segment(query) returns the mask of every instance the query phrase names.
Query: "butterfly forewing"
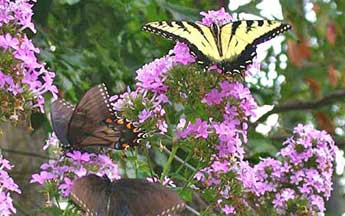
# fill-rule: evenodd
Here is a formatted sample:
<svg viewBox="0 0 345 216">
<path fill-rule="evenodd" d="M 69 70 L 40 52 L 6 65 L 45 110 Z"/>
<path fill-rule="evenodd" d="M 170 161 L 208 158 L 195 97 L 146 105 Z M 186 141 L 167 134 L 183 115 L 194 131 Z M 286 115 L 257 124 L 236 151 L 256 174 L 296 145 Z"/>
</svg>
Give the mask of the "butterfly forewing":
<svg viewBox="0 0 345 216">
<path fill-rule="evenodd" d="M 72 115 L 74 108 L 73 106 L 64 100 L 60 99 L 54 101 L 51 106 L 51 114 L 50 112 L 52 124 L 54 132 L 65 148 L 69 147 L 69 142 L 67 137 L 68 131 L 68 125 Z"/>
<path fill-rule="evenodd" d="M 71 196 L 78 206 L 80 206 L 85 212 L 92 212 L 96 215 L 102 215 L 106 211 L 106 215 L 119 216 L 127 216 L 131 215 L 136 216 L 159 216 L 176 215 L 184 209 L 184 202 L 176 193 L 158 184 L 152 183 L 138 179 L 123 179 L 112 183 L 100 177 L 94 175 L 90 175 L 77 180 L 76 180 L 72 188 Z"/>
<path fill-rule="evenodd" d="M 143 30 L 165 37 L 165 38 L 177 41 L 184 42 L 189 45 L 193 52 L 195 52 L 197 56 L 203 55 L 208 57 L 217 61 L 221 59 L 218 53 L 216 42 L 209 27 L 201 24 L 197 24 L 192 22 L 182 21 L 162 21 L 160 22 L 152 22 L 147 24 L 143 26 Z"/>
<path fill-rule="evenodd" d="M 75 109 L 71 118 L 68 128 L 68 139 L 72 145 L 80 148 L 85 146 L 98 144 L 99 146 L 105 145 L 107 146 L 112 144 L 118 140 L 119 136 L 119 131 L 112 130 L 103 123 L 105 119 L 110 118 L 115 118 L 116 115 L 111 106 L 109 102 L 109 97 L 108 93 L 104 84 L 101 84 L 94 87 L 87 91 L 78 104 Z"/>
<path fill-rule="evenodd" d="M 246 52 L 247 46 L 255 47 L 255 46 L 268 40 L 275 36 L 288 30 L 290 26 L 279 21 L 257 20 L 249 20 L 247 21 L 239 21 L 231 23 L 226 24 L 221 27 L 222 49 L 226 51 L 223 57 L 225 59 L 232 59 L 236 56 L 240 56 L 241 52 Z"/>
</svg>

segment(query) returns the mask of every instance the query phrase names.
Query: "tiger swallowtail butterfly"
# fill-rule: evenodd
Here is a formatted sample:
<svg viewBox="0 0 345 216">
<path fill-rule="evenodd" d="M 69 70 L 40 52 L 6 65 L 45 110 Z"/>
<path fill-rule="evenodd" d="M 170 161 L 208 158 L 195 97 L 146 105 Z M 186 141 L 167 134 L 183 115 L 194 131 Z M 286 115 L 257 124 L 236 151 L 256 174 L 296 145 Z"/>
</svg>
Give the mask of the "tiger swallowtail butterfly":
<svg viewBox="0 0 345 216">
<path fill-rule="evenodd" d="M 74 181 L 70 195 L 71 199 L 89 216 L 160 216 L 177 215 L 184 209 L 185 205 L 184 201 L 179 197 L 177 193 L 166 188 L 156 183 L 151 183 L 141 179 L 122 179 L 112 182 L 106 177 L 100 177 L 92 174 L 80 178 Z"/>
<path fill-rule="evenodd" d="M 142 29 L 145 31 L 154 33 L 170 40 L 182 42 L 188 45 L 192 54 L 197 58 L 197 62 L 207 68 L 208 67 L 215 64 L 227 74 L 233 75 L 242 73 L 248 65 L 252 64 L 254 58 L 257 54 L 256 49 L 258 45 L 271 39 L 291 29 L 289 24 L 273 20 L 244 20 L 240 21 L 230 22 L 222 25 L 214 24 L 207 26 L 203 24 L 185 21 L 163 21 L 151 22 L 144 25 Z"/>
<path fill-rule="evenodd" d="M 84 95 L 76 107 L 61 99 L 54 101 L 51 106 L 51 118 L 53 129 L 56 135 L 61 142 L 64 150 L 80 149 L 89 150 L 96 147 L 107 147 L 120 150 L 135 146 L 139 144 L 142 138 L 145 138 L 147 135 L 129 121 L 118 117 L 116 112 L 112 107 L 109 100 L 109 95 L 104 83 L 90 88 Z"/>
</svg>

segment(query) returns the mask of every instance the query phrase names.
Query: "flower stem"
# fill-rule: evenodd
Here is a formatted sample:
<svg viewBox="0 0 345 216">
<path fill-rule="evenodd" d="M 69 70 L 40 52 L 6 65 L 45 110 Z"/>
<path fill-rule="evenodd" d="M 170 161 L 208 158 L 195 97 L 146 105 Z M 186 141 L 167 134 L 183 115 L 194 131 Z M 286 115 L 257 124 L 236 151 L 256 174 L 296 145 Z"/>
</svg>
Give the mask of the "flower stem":
<svg viewBox="0 0 345 216">
<path fill-rule="evenodd" d="M 178 147 L 175 143 L 173 140 L 173 142 L 172 149 L 170 154 L 168 160 L 163 169 L 163 171 L 160 178 L 160 181 L 163 182 L 164 178 L 168 173 L 172 162 L 175 157 L 176 153 L 178 149 Z"/>
<path fill-rule="evenodd" d="M 185 160 L 184 160 L 178 156 L 176 155 L 174 156 L 174 160 L 175 159 L 183 165 L 181 166 L 186 166 L 188 168 L 193 171 L 196 171 L 197 169 L 191 165 L 187 162 L 186 162 L 189 157 L 190 159 L 191 155 L 190 153 Z M 164 146 L 163 150 L 170 155 L 171 153 L 171 151 L 165 147 Z M 180 169 L 180 168 L 175 172 L 178 173 L 179 173 Z"/>
</svg>

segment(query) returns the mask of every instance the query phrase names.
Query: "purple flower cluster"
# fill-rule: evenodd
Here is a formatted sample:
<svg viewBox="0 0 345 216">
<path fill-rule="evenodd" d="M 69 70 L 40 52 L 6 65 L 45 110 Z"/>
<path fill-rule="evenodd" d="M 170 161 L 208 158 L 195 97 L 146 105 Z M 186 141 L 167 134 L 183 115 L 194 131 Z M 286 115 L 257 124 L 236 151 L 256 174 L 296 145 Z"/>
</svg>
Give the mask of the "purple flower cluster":
<svg viewBox="0 0 345 216">
<path fill-rule="evenodd" d="M 140 111 L 138 123 L 142 123 L 149 119 L 156 118 L 156 127 L 163 133 L 167 133 L 167 124 L 164 118 L 165 112 L 163 105 L 170 102 L 165 94 L 168 90 L 167 86 L 164 83 L 167 78 L 170 69 L 178 64 L 189 64 L 194 62 L 195 58 L 190 54 L 188 46 L 182 43 L 177 43 L 171 53 L 172 55 L 165 56 L 150 63 L 145 65 L 136 72 L 137 74 L 136 78 L 137 82 L 135 91 L 129 91 L 119 96 L 115 96 L 110 99 L 115 102 L 111 103 L 117 111 L 123 111 L 129 108 L 133 105 L 133 101 L 140 96 L 143 97 L 141 102 L 145 108 Z"/>
<path fill-rule="evenodd" d="M 32 7 L 33 5 L 27 0 L 18 0 L 14 1 L 4 0 L 0 0 L 0 27 L 1 27 L 6 24 L 15 24 L 21 26 L 20 30 L 24 30 L 24 29 L 28 28 L 35 33 L 36 31 L 34 25 L 31 20 L 32 14 L 33 16 Z"/>
<path fill-rule="evenodd" d="M 331 194 L 332 186 L 333 163 L 335 159 L 336 146 L 330 135 L 323 131 L 319 131 L 308 125 L 303 125 L 299 124 L 294 130 L 294 136 L 288 139 L 284 143 L 285 147 L 277 154 L 282 158 L 280 160 L 269 158 L 264 159 L 258 164 L 251 168 L 246 162 L 242 162 L 239 171 L 239 177 L 243 183 L 244 188 L 255 194 L 258 198 L 269 197 L 274 197 L 272 203 L 279 214 L 285 214 L 287 210 L 287 201 L 292 200 L 305 200 L 309 203 L 306 207 L 309 212 L 325 212 L 325 200 L 328 200 Z"/>
<path fill-rule="evenodd" d="M 206 167 L 200 170 L 195 176 L 196 179 L 209 187 L 224 188 L 217 191 L 222 199 L 218 199 L 218 204 L 220 208 L 226 215 L 235 214 L 235 208 L 223 201 L 228 198 L 229 193 L 228 184 L 224 182 L 224 175 L 230 172 L 231 167 L 237 166 L 236 165 L 235 161 L 242 161 L 244 154 L 243 143 L 247 143 L 247 129 L 248 127 L 246 122 L 250 116 L 254 116 L 254 111 L 257 106 L 248 88 L 247 88 L 240 82 L 231 83 L 227 81 L 224 81 L 219 84 L 219 88 L 214 88 L 205 95 L 202 102 L 210 106 L 214 106 L 223 109 L 223 117 L 222 121 L 210 121 L 209 123 L 200 119 L 196 119 L 195 124 L 189 123 L 187 127 L 179 133 L 180 138 L 185 138 L 189 135 L 193 135 L 196 138 L 202 138 L 206 139 L 212 134 L 217 135 L 219 143 L 214 148 L 218 153 L 211 158 L 212 162 Z"/>
<path fill-rule="evenodd" d="M 56 184 L 63 196 L 68 196 L 70 192 L 74 180 L 83 176 L 90 174 L 95 174 L 99 176 L 107 175 L 111 180 L 118 179 L 120 178 L 117 164 L 114 164 L 111 159 L 107 156 L 102 154 L 84 153 L 77 151 L 66 153 L 66 157 L 63 157 L 56 160 L 52 160 L 47 163 L 41 164 L 41 172 L 37 174 L 32 175 L 31 183 L 38 183 L 42 185 L 51 182 Z"/>
<path fill-rule="evenodd" d="M 170 55 L 163 57 L 143 66 L 141 69 L 137 70 L 137 78 L 136 76 L 137 84 L 137 90 L 147 91 L 158 94 L 166 94 L 167 88 L 164 82 L 166 80 L 169 70 L 174 66 L 180 63 L 185 65 L 194 62 L 195 58 L 190 54 L 188 46 L 183 43 L 177 43 L 174 48 L 170 53 L 175 55 Z"/>
<path fill-rule="evenodd" d="M 43 63 L 38 62 L 36 56 L 39 52 L 39 49 L 35 47 L 30 39 L 28 39 L 23 30 L 27 28 L 34 32 L 36 32 L 34 25 L 31 20 L 33 14 L 32 9 L 32 5 L 29 0 L 18 0 L 14 1 L 6 0 L 0 0 L 0 29 L 2 30 L 2 34 L 0 34 L 0 52 L 4 55 L 9 56 L 11 60 L 0 66 L 0 89 L 11 94 L 15 97 L 21 98 L 20 96 L 32 95 L 25 100 L 33 100 L 34 102 L 33 107 L 38 107 L 43 112 L 44 99 L 43 94 L 49 91 L 55 98 L 58 90 L 53 84 L 55 73 L 48 71 Z M 4 30 L 11 27 L 11 30 L 16 32 L 16 34 L 10 33 Z M 22 110 L 22 107 L 16 107 L 17 110 Z"/>
<path fill-rule="evenodd" d="M 200 12 L 201 15 L 205 17 L 202 18 L 202 24 L 209 26 L 210 26 L 214 23 L 219 25 L 220 26 L 221 26 L 232 21 L 233 18 L 232 17 L 229 13 L 226 12 L 224 8 L 221 8 L 221 9 L 214 11 L 215 10 L 211 10 L 207 12 Z"/>
<path fill-rule="evenodd" d="M 18 186 L 9 175 L 8 172 L 10 170 L 14 167 L 10 164 L 8 160 L 4 159 L 1 154 L 0 157 L 0 216 L 5 216 L 13 214 L 11 213 L 16 213 L 16 209 L 14 208 L 12 199 L 10 195 L 10 192 L 15 192 L 20 194 L 21 192 Z"/>
<path fill-rule="evenodd" d="M 209 134 L 217 134 L 219 141 L 219 145 L 216 146 L 219 158 L 230 158 L 234 157 L 241 159 L 244 153 L 242 146 L 243 141 L 247 143 L 247 124 L 246 122 L 250 116 L 254 116 L 254 111 L 257 106 L 248 88 L 247 88 L 241 83 L 236 82 L 232 83 L 224 81 L 219 84 L 219 89 L 215 88 L 206 94 L 202 102 L 210 106 L 224 106 L 223 113 L 223 120 L 219 122 L 215 121 L 207 122 L 197 118 L 194 124 L 190 122 L 185 129 L 178 134 L 181 138 L 185 138 L 189 135 L 194 134 L 194 138 L 202 138 L 207 139 Z"/>
</svg>

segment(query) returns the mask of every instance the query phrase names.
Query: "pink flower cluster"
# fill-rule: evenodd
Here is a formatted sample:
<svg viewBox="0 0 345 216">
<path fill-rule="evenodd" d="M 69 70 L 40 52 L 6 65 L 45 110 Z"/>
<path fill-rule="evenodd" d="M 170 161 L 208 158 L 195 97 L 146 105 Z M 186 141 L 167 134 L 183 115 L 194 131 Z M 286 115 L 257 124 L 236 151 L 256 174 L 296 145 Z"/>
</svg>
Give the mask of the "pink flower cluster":
<svg viewBox="0 0 345 216">
<path fill-rule="evenodd" d="M 136 76 L 137 83 L 136 85 L 138 90 L 147 91 L 154 93 L 161 94 L 166 93 L 167 89 L 164 83 L 167 77 L 169 71 L 172 67 L 177 65 L 178 63 L 186 65 L 194 62 L 195 58 L 190 54 L 188 46 L 183 43 L 178 42 L 171 53 L 173 55 L 170 55 L 163 57 L 143 66 L 141 69 L 137 70 L 137 78 Z"/>
<path fill-rule="evenodd" d="M 57 186 L 63 196 L 68 196 L 70 192 L 74 180 L 88 174 L 95 174 L 99 176 L 107 175 L 111 180 L 118 179 L 120 178 L 117 164 L 114 164 L 111 159 L 107 156 L 102 154 L 84 153 L 78 151 L 74 151 L 66 154 L 67 157 L 63 157 L 56 160 L 52 160 L 47 163 L 41 164 L 41 172 L 37 174 L 32 175 L 31 183 L 38 183 L 42 185 L 50 182 L 54 182 Z"/>
<path fill-rule="evenodd" d="M 195 138 L 202 138 L 207 139 L 208 135 L 214 133 L 218 136 L 219 144 L 216 148 L 218 151 L 218 158 L 227 158 L 235 156 L 240 159 L 243 158 L 244 152 L 242 146 L 242 140 L 247 143 L 247 125 L 246 121 L 249 117 L 254 115 L 254 111 L 257 106 L 253 98 L 250 93 L 249 89 L 245 87 L 242 83 L 231 83 L 227 81 L 224 81 L 219 84 L 219 90 L 216 88 L 207 93 L 202 101 L 204 103 L 210 106 L 217 106 L 221 105 L 224 106 L 223 121 L 218 122 L 214 121 L 207 122 L 197 118 L 194 124 L 189 122 L 188 127 L 178 134 L 181 138 L 185 138 L 193 133 Z"/>
<path fill-rule="evenodd" d="M 55 73 L 48 71 L 43 63 L 39 63 L 35 55 L 39 53 L 39 49 L 35 47 L 30 39 L 28 39 L 23 30 L 28 28 L 34 32 L 36 31 L 34 25 L 31 20 L 33 14 L 32 9 L 32 5 L 29 0 L 18 0 L 14 1 L 6 0 L 0 0 L 0 29 L 2 30 L 2 34 L 0 34 L 0 52 L 11 57 L 12 61 L 0 66 L 0 90 L 4 90 L 14 95 L 15 96 L 19 94 L 27 95 L 26 92 L 33 96 L 33 107 L 38 107 L 43 112 L 44 99 L 43 94 L 49 91 L 55 98 L 58 90 L 53 84 Z M 5 31 L 5 26 L 17 32 L 16 34 L 10 33 Z"/>
<path fill-rule="evenodd" d="M 151 118 L 156 118 L 157 122 L 156 127 L 163 133 L 167 133 L 167 124 L 164 119 L 165 111 L 163 107 L 164 104 L 169 103 L 166 93 L 168 89 L 164 83 L 170 69 L 178 64 L 189 64 L 195 61 L 195 58 L 190 54 L 188 46 L 182 43 L 177 43 L 172 51 L 170 55 L 163 57 L 145 65 L 136 72 L 137 74 L 136 78 L 137 82 L 135 91 L 129 91 L 119 96 L 114 96 L 111 100 L 116 102 L 112 103 L 112 104 L 117 111 L 122 111 L 130 107 L 135 99 L 140 95 L 143 96 L 142 103 L 145 107 L 144 109 L 140 111 L 138 123 L 142 123 Z"/>
<path fill-rule="evenodd" d="M 214 11 L 215 10 L 211 10 L 207 12 L 200 12 L 201 15 L 205 17 L 202 18 L 202 24 L 207 25 L 205 26 L 210 26 L 215 23 L 216 24 L 220 26 L 221 26 L 232 21 L 233 20 L 232 16 L 228 13 L 226 12 L 224 8 L 221 8 L 221 9 Z"/>
<path fill-rule="evenodd" d="M 285 147 L 277 154 L 282 158 L 280 160 L 269 158 L 264 159 L 258 164 L 251 168 L 246 162 L 242 162 L 239 171 L 239 175 L 244 187 L 259 198 L 268 197 L 274 197 L 272 203 L 279 214 L 285 214 L 287 210 L 287 202 L 293 200 L 305 200 L 309 203 L 307 207 L 309 212 L 325 212 L 325 200 L 328 200 L 331 194 L 332 186 L 332 181 L 333 165 L 335 158 L 336 147 L 330 135 L 323 131 L 319 131 L 308 125 L 303 125 L 299 124 L 294 130 L 294 136 L 288 139 L 284 143 Z"/>
<path fill-rule="evenodd" d="M 21 192 L 18 186 L 9 175 L 8 172 L 10 170 L 14 167 L 10 164 L 8 160 L 4 159 L 1 154 L 0 156 L 0 216 L 5 216 L 13 214 L 11 213 L 16 213 L 16 210 L 13 205 L 13 201 L 11 197 L 10 192 L 15 192 L 19 194 L 21 193 Z"/>
</svg>

